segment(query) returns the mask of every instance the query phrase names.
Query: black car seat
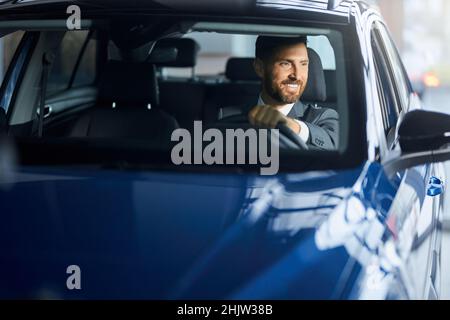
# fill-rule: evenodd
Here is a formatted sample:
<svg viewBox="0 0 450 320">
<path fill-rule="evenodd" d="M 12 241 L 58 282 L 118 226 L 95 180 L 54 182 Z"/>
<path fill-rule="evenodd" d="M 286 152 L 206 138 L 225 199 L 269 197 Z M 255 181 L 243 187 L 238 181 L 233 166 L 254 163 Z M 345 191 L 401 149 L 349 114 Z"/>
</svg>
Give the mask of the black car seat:
<svg viewBox="0 0 450 320">
<path fill-rule="evenodd" d="M 308 48 L 309 67 L 308 70 L 308 79 L 306 87 L 304 93 L 302 94 L 301 101 L 305 103 L 313 103 L 313 104 L 325 102 L 327 99 L 327 91 L 324 72 L 322 64 L 320 57 L 314 49 Z"/>
<path fill-rule="evenodd" d="M 253 58 L 240 58 L 232 57 L 227 62 L 225 72 L 226 81 L 209 87 L 208 89 L 204 112 L 204 119 L 206 123 L 213 123 L 222 117 L 218 114 L 225 108 L 230 108 L 243 105 L 251 105 L 256 103 L 261 89 L 261 83 L 260 79 L 256 74 L 253 68 Z"/>
<path fill-rule="evenodd" d="M 174 118 L 158 108 L 159 104 L 159 95 L 155 69 L 154 65 L 142 62 L 109 61 L 106 65 L 99 84 L 99 91 L 96 106 L 78 119 L 71 131 L 71 137 L 118 138 L 128 138 L 143 139 L 163 143 L 169 143 L 172 131 L 179 127 Z"/>
<path fill-rule="evenodd" d="M 336 109 L 337 107 L 337 85 L 336 74 L 336 70 L 324 70 L 325 82 L 326 83 L 327 97 L 326 102 L 321 104 L 322 105 L 327 107 Z"/>
<path fill-rule="evenodd" d="M 160 90 L 161 108 L 174 116 L 182 128 L 192 129 L 194 120 L 202 120 L 203 107 L 205 96 L 205 88 L 203 84 L 196 80 L 192 73 L 191 78 L 177 78 L 161 77 L 159 82 Z M 181 68 L 194 68 L 197 61 L 197 54 L 200 48 L 198 44 L 195 40 L 188 38 L 168 38 L 157 41 L 156 48 L 175 48 L 177 51 L 177 58 L 173 61 L 166 63 L 157 64 L 157 67 L 166 68 L 164 67 Z"/>
</svg>

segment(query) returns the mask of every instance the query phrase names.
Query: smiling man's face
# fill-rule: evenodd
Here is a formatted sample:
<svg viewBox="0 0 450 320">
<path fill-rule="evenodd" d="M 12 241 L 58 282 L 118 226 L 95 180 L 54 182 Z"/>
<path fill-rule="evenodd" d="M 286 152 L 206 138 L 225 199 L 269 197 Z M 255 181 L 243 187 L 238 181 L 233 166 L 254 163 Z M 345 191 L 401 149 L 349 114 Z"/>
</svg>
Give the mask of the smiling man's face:
<svg viewBox="0 0 450 320">
<path fill-rule="evenodd" d="M 277 48 L 272 57 L 264 61 L 256 58 L 255 65 L 255 69 L 258 75 L 262 78 L 263 88 L 262 97 L 267 104 L 288 104 L 297 102 L 303 93 L 305 89 L 308 77 L 308 66 L 309 62 L 308 58 L 307 47 L 303 42 L 295 45 L 284 46 Z"/>
</svg>

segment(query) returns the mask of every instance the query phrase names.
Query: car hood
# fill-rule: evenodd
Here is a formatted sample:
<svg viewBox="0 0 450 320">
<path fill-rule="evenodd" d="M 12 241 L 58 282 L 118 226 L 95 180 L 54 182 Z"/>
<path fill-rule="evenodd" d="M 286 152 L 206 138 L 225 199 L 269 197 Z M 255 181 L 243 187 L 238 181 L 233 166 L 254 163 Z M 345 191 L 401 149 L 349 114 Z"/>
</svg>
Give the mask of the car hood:
<svg viewBox="0 0 450 320">
<path fill-rule="evenodd" d="M 232 298 L 331 297 L 349 257 L 344 247 L 325 250 L 319 249 L 315 240 L 316 229 L 351 191 L 363 168 L 338 172 L 327 171 L 280 175 L 268 178 L 247 174 L 234 175 L 163 172 L 127 172 L 72 169 L 40 168 L 23 168 L 0 184 L 0 196 L 2 219 L 0 224 L 1 268 L 3 288 L 0 296 L 11 297 L 118 298 Z M 83 291 L 66 291 L 66 269 L 72 265 L 78 266 L 82 272 Z M 270 291 L 266 288 L 268 279 L 272 279 Z"/>
</svg>

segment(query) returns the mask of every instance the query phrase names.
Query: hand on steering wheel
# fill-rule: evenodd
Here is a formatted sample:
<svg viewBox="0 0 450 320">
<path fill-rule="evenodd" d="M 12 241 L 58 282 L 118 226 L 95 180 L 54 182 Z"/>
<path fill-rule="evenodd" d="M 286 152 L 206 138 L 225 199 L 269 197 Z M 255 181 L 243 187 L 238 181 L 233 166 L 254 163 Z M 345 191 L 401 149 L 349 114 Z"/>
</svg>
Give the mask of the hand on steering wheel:
<svg viewBox="0 0 450 320">
<path fill-rule="evenodd" d="M 280 145 L 283 145 L 289 148 L 293 148 L 301 150 L 307 150 L 309 149 L 305 142 L 294 132 L 284 123 L 278 123 L 276 126 L 280 133 Z M 249 122 L 248 115 L 244 114 L 238 114 L 240 115 L 235 115 L 224 118 L 220 120 L 221 123 L 240 124 L 247 125 L 253 127 Z"/>
</svg>

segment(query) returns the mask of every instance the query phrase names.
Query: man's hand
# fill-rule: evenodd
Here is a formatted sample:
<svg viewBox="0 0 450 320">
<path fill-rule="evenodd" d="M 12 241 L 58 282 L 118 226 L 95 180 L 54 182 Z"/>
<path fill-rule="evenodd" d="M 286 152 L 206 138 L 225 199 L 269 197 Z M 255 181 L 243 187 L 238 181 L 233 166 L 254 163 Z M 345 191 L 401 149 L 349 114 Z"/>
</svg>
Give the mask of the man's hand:
<svg viewBox="0 0 450 320">
<path fill-rule="evenodd" d="M 248 115 L 249 121 L 253 126 L 264 128 L 268 128 L 272 129 L 276 127 L 280 123 L 284 123 L 292 130 L 299 135 L 301 128 L 300 124 L 293 119 L 283 115 L 283 114 L 273 107 L 268 105 L 258 105 L 251 109 Z"/>
</svg>

